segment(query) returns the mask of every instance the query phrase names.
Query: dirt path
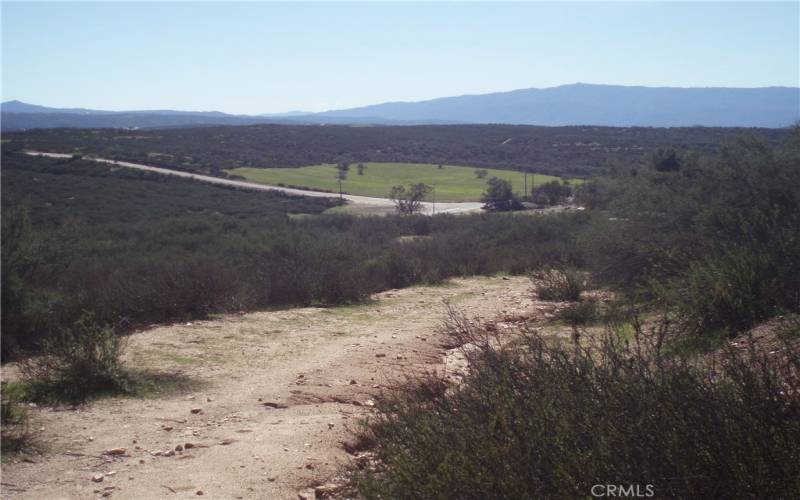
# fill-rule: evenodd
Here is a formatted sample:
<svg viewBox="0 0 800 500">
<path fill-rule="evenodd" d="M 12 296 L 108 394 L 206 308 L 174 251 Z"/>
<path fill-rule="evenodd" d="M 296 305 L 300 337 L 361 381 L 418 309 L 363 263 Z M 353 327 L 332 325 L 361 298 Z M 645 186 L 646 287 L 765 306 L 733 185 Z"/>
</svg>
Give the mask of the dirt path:
<svg viewBox="0 0 800 500">
<path fill-rule="evenodd" d="M 75 410 L 31 409 L 38 440 L 49 448 L 42 454 L 3 460 L 2 498 L 37 499 L 74 499 L 99 498 L 105 493 L 119 499 L 194 498 L 202 491 L 204 498 L 297 499 L 298 492 L 333 477 L 351 458 L 340 444 L 385 385 L 404 373 L 441 367 L 444 353 L 433 331 L 443 319 L 443 298 L 474 316 L 486 318 L 530 312 L 532 305 L 527 278 L 489 278 L 456 279 L 443 286 L 411 288 L 378 293 L 372 302 L 363 305 L 334 308 L 305 308 L 227 316 L 191 324 L 157 327 L 131 336 L 127 353 L 129 366 L 166 373 L 190 381 L 189 388 L 160 397 L 104 399 Z M 155 455 L 188 443 L 195 445 L 169 456 Z M 122 456 L 109 456 L 102 453 L 115 448 L 126 448 Z M 103 482 L 92 482 L 94 475 L 103 475 Z"/>
<path fill-rule="evenodd" d="M 91 157 L 86 157 L 82 159 L 162 174 L 194 179 L 199 181 L 245 189 L 265 191 L 278 191 L 292 195 L 313 197 L 336 198 L 338 194 L 292 188 L 288 188 L 222 178 L 128 162 Z M 381 212 L 394 213 L 394 204 L 390 199 L 344 194 L 343 198 L 356 208 L 376 209 Z M 480 212 L 483 204 L 479 202 L 438 202 L 435 206 L 435 213 L 457 213 Z M 25 153 L 32 156 L 43 156 L 53 158 L 72 158 L 71 154 L 29 151 Z M 433 213 L 433 204 L 428 202 L 423 202 L 423 213 L 428 214 Z"/>
</svg>

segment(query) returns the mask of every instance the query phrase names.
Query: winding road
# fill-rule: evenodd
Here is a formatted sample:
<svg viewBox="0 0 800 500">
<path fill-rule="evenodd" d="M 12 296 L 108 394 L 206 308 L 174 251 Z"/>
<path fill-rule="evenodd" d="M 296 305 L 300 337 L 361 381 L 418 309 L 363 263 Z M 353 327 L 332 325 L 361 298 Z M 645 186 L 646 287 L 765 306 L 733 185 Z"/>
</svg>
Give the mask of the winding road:
<svg viewBox="0 0 800 500">
<path fill-rule="evenodd" d="M 83 159 L 111 165 L 148 171 L 166 175 L 171 175 L 210 183 L 238 188 L 265 191 L 279 191 L 290 195 L 314 197 L 334 198 L 338 195 L 331 193 L 275 186 L 222 178 L 158 167 L 128 162 L 92 157 L 83 157 Z M 390 209 L 394 208 L 394 202 L 387 198 L 380 198 L 346 194 L 341 196 L 351 205 L 379 209 Z M 435 213 L 458 213 L 481 212 L 482 202 L 437 202 L 435 206 Z M 71 158 L 73 154 L 30 151 L 25 153 L 32 156 L 42 156 L 52 158 Z M 434 213 L 433 203 L 423 202 L 423 213 L 429 215 Z"/>
</svg>

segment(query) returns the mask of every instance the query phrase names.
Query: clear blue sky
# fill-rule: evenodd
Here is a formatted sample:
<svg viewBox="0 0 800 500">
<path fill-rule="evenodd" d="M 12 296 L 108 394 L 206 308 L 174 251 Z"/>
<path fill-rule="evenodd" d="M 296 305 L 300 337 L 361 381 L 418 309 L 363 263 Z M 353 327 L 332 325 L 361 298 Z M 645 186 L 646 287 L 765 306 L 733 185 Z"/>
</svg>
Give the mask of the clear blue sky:
<svg viewBox="0 0 800 500">
<path fill-rule="evenodd" d="M 558 85 L 577 82 L 658 86 L 800 86 L 800 2 L 779 3 L 291 3 L 2 3 L 2 97 L 51 106 L 105 109 L 151 109 L 218 110 L 235 113 L 279 112 L 297 109 L 315 111 L 385 102 Z"/>
</svg>

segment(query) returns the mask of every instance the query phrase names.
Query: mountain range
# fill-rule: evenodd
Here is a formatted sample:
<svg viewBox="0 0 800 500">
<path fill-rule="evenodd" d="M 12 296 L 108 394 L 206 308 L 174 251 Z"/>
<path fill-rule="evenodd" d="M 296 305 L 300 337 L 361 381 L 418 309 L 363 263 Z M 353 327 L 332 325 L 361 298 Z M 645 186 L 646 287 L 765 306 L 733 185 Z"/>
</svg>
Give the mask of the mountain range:
<svg viewBox="0 0 800 500">
<path fill-rule="evenodd" d="M 800 122 L 800 87 L 734 88 L 715 87 L 701 88 L 653 87 L 583 84 L 570 84 L 556 87 L 441 98 L 416 102 L 391 102 L 361 107 L 315 113 L 296 112 L 254 115 L 235 115 L 214 111 L 202 112 L 163 110 L 131 111 L 108 111 L 77 108 L 52 108 L 15 101 L 2 102 L 2 129 L 8 131 L 35 128 L 70 127 L 89 128 L 153 128 L 216 125 L 249 125 L 263 123 L 308 124 L 387 124 L 400 125 L 423 124 L 456 124 L 491 123 L 554 126 L 579 125 L 668 127 L 691 126 L 752 127 L 781 128 Z"/>
</svg>

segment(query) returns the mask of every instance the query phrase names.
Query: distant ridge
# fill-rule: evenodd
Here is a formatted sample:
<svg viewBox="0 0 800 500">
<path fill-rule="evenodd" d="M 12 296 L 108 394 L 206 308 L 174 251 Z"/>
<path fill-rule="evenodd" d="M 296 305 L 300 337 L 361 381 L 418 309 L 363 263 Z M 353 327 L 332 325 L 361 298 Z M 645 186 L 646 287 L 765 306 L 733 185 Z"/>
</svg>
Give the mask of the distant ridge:
<svg viewBox="0 0 800 500">
<path fill-rule="evenodd" d="M 256 115 L 233 115 L 215 111 L 176 111 L 172 110 L 108 111 L 79 108 L 52 108 L 16 101 L 2 102 L 2 129 L 7 131 L 34 128 L 75 127 L 84 128 L 153 128 L 214 125 L 249 125 L 263 123 L 306 124 L 483 124 L 488 123 L 555 126 L 577 125 L 670 127 L 691 126 L 746 127 L 781 128 L 800 122 L 800 87 L 728 88 L 719 87 L 693 88 L 600 85 L 579 83 L 540 89 L 525 89 L 495 93 L 441 98 L 417 102 L 391 102 L 361 107 L 316 113 L 294 112 Z"/>
<path fill-rule="evenodd" d="M 409 121 L 432 119 L 469 123 L 497 123 L 556 126 L 574 125 L 627 126 L 649 126 L 662 127 L 685 126 L 786 127 L 800 120 L 800 88 L 778 87 L 754 88 L 685 88 L 600 85 L 578 83 L 543 89 L 527 89 L 479 95 L 469 95 L 442 98 L 418 102 L 392 102 L 356 108 L 318 113 L 316 117 L 343 117 Z"/>
</svg>

